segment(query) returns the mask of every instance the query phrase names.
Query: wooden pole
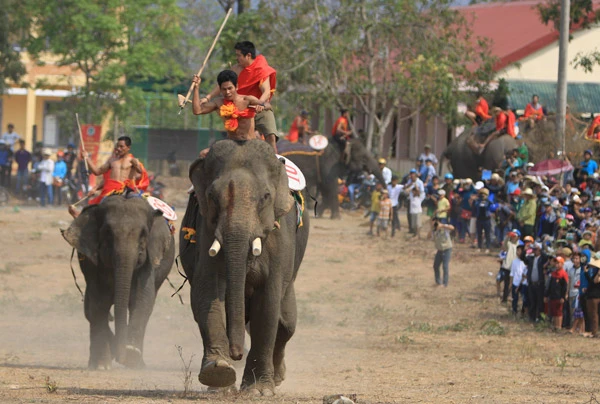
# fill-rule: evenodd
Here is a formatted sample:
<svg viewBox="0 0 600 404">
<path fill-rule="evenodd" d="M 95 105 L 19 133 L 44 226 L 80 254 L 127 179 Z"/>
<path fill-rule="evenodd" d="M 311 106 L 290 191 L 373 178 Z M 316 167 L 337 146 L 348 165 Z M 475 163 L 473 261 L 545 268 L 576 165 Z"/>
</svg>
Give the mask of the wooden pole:
<svg viewBox="0 0 600 404">
<path fill-rule="evenodd" d="M 232 12 L 232 7 L 228 11 L 222 24 L 216 35 L 214 40 L 204 60 L 204 61 L 197 74 L 198 77 L 200 77 L 204 69 L 215 46 L 226 23 L 228 19 Z M 185 106 L 189 101 L 193 91 L 196 85 L 193 81 L 185 98 L 181 95 L 178 95 L 178 98 L 180 109 L 178 114 L 180 115 L 182 111 Z"/>
<path fill-rule="evenodd" d="M 87 153 L 85 149 L 85 147 L 83 139 L 82 131 L 78 115 L 78 113 L 76 113 L 76 119 L 79 133 L 80 141 L 80 146 L 82 150 L 83 153 Z M 89 172 L 89 169 L 86 157 L 84 156 L 83 160 L 86 168 L 86 172 Z"/>
</svg>

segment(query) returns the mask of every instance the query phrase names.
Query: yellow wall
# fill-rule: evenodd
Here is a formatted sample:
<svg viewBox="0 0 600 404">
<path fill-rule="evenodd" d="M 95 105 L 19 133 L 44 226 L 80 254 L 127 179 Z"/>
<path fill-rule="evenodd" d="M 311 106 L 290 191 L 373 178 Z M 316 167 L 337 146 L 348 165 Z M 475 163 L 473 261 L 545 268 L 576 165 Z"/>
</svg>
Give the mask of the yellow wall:
<svg viewBox="0 0 600 404">
<path fill-rule="evenodd" d="M 2 112 L 1 133 L 5 133 L 8 123 L 13 123 L 15 127 L 14 131 L 24 139 L 26 132 L 26 95 L 2 95 Z M 31 146 L 31 142 L 26 145 L 29 149 Z"/>
<path fill-rule="evenodd" d="M 520 66 L 512 65 L 498 72 L 498 77 L 510 80 L 528 80 L 556 82 L 558 73 L 558 56 L 559 52 L 558 41 L 534 53 L 519 61 Z M 586 73 L 580 69 L 575 69 L 570 63 L 579 52 L 587 53 L 594 50 L 600 43 L 600 25 L 591 29 L 579 31 L 574 33 L 573 38 L 569 44 L 568 58 L 569 62 L 567 76 L 568 82 L 587 82 L 600 83 L 600 74 L 596 71 L 592 73 Z"/>
</svg>

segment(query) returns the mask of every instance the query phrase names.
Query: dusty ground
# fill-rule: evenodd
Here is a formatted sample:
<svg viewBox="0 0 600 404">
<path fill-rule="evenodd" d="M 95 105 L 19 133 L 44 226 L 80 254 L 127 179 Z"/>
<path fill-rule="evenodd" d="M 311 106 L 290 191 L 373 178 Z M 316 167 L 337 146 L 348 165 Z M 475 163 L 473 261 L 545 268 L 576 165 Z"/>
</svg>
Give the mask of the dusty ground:
<svg viewBox="0 0 600 404">
<path fill-rule="evenodd" d="M 323 396 L 338 393 L 356 393 L 360 403 L 418 402 L 492 403 L 525 402 L 593 402 L 600 386 L 598 363 L 600 345 L 593 340 L 536 329 L 529 324 L 511 319 L 506 308 L 496 300 L 494 278 L 497 268 L 493 258 L 481 256 L 468 249 L 455 249 L 448 289 L 434 287 L 431 265 L 433 257 L 431 242 L 408 242 L 402 237 L 386 241 L 367 237 L 361 214 L 345 214 L 343 221 L 313 220 L 308 250 L 297 283 L 299 326 L 287 352 L 288 377 L 274 398 L 257 401 L 289 403 L 321 403 Z M 83 305 L 69 269 L 70 248 L 59 234 L 59 228 L 68 226 L 69 217 L 64 209 L 16 208 L 0 207 L 0 402 L 52 403 L 67 402 L 107 403 L 186 402 L 190 399 L 223 403 L 252 401 L 246 396 L 206 393 L 197 380 L 202 349 L 198 330 L 189 307 L 189 289 L 186 284 L 182 294 L 186 305 L 181 305 L 168 284 L 161 288 L 147 334 L 145 351 L 146 371 L 129 371 L 117 365 L 110 371 L 88 371 L 88 326 L 83 314 Z M 182 346 L 184 359 L 191 362 L 191 387 L 184 399 L 184 367 L 175 346 Z M 181 280 L 174 269 L 170 278 L 177 286 Z M 79 283 L 84 287 L 82 276 L 76 266 Z"/>
</svg>

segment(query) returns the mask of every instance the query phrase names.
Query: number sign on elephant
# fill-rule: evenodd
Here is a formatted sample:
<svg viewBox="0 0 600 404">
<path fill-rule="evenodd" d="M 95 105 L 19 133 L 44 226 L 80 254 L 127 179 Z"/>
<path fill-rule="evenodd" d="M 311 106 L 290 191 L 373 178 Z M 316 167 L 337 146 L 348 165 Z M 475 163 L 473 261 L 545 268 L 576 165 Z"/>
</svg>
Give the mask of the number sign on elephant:
<svg viewBox="0 0 600 404">
<path fill-rule="evenodd" d="M 276 155 L 279 160 L 283 159 L 285 163 L 285 167 L 288 178 L 288 185 L 291 190 L 295 191 L 299 191 L 303 190 L 306 186 L 306 181 L 304 176 L 300 169 L 290 160 L 280 155 Z"/>
</svg>

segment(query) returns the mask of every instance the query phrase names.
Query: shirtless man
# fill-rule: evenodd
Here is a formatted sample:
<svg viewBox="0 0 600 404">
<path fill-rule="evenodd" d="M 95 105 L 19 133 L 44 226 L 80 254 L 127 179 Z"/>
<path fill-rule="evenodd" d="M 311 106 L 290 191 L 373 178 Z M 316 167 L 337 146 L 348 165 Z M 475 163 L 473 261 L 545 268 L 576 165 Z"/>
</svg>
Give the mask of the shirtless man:
<svg viewBox="0 0 600 404">
<path fill-rule="evenodd" d="M 241 141 L 246 140 L 257 139 L 256 135 L 254 117 L 258 108 L 271 108 L 263 103 L 257 98 L 253 96 L 244 96 L 237 93 L 238 78 L 236 72 L 229 70 L 224 70 L 217 76 L 217 81 L 222 97 L 208 102 L 201 102 L 199 94 L 198 85 L 195 85 L 192 102 L 193 113 L 196 115 L 206 114 L 217 111 L 224 121 L 226 131 L 229 139 Z M 206 148 L 200 152 L 200 158 L 204 158 L 210 149 Z M 199 84 L 200 80 L 199 77 L 195 75 L 192 82 Z"/>
<path fill-rule="evenodd" d="M 277 138 L 280 134 L 277 130 L 274 114 L 270 106 L 270 102 L 276 86 L 276 71 L 267 62 L 263 55 L 256 55 L 256 49 L 253 43 L 248 41 L 237 42 L 234 47 L 236 56 L 237 64 L 230 68 L 238 75 L 239 93 L 242 96 L 253 96 L 261 101 L 256 108 L 256 114 L 254 118 L 256 129 L 263 135 L 265 139 L 274 149 L 277 152 L 276 144 Z M 219 95 L 221 92 L 220 86 L 216 86 L 208 95 L 198 99 L 200 105 L 210 102 L 211 99 Z"/>
<path fill-rule="evenodd" d="M 139 185 L 138 181 L 142 178 L 145 171 L 141 163 L 129 153 L 131 146 L 131 140 L 128 136 L 123 136 L 118 139 L 112 155 L 109 158 L 102 166 L 96 167 L 87 152 L 84 157 L 88 164 L 89 171 L 96 176 L 104 175 L 104 182 L 90 190 L 87 196 L 92 197 L 97 191 L 101 191 L 97 197 L 89 200 L 88 204 L 92 205 L 100 203 L 105 196 L 116 191 L 121 191 L 128 187 L 136 191 Z M 70 205 L 68 209 L 69 213 L 75 218 L 80 214 L 75 210 L 75 205 Z"/>
</svg>

